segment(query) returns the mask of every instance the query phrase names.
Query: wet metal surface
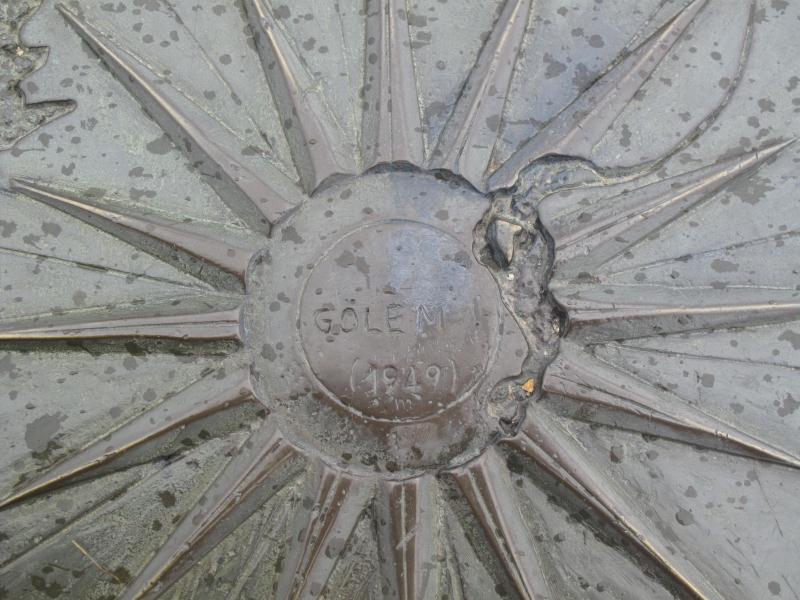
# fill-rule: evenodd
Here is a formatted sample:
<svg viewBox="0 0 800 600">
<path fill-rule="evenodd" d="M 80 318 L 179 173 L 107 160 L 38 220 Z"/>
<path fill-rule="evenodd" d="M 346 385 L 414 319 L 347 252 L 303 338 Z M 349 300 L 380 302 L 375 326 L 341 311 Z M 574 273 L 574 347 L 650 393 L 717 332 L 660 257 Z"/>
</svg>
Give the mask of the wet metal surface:
<svg viewBox="0 0 800 600">
<path fill-rule="evenodd" d="M 793 61 L 800 7 L 781 0 L 449 0 L 269 1 L 122 0 L 112 3 L 42 1 L 0 4 L 0 59 L 10 91 L 2 97 L 0 183 L 0 598 L 146 599 L 655 599 L 734 600 L 800 598 L 797 504 L 800 463 L 800 266 L 798 193 L 800 74 Z"/>
</svg>

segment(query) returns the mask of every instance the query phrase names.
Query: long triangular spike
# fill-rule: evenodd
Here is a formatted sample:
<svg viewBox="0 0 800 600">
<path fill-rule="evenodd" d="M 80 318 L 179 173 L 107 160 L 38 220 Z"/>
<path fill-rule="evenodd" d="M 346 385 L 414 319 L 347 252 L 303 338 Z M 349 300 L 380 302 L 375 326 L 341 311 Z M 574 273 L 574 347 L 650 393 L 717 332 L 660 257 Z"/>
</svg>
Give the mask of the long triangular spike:
<svg viewBox="0 0 800 600">
<path fill-rule="evenodd" d="M 534 600 L 553 597 L 546 579 L 540 567 L 540 560 L 530 534 L 521 520 L 520 510 L 513 497 L 515 493 L 507 473 L 507 468 L 495 451 L 490 449 L 479 458 L 463 467 L 449 471 L 472 510 L 509 577 L 518 595 L 524 600 Z"/>
<path fill-rule="evenodd" d="M 317 597 L 325 587 L 337 562 L 338 552 L 333 551 L 331 544 L 335 539 L 341 542 L 350 538 L 366 505 L 364 494 L 368 484 L 356 480 L 347 474 L 320 464 L 315 481 L 314 497 L 308 509 L 303 508 L 299 511 L 295 528 L 297 534 L 293 537 L 288 567 L 279 582 L 277 597 L 289 600 L 297 600 Z"/>
<path fill-rule="evenodd" d="M 209 267 L 234 275 L 239 282 L 244 282 L 248 266 L 254 252 L 208 237 L 195 234 L 149 219 L 128 215 L 97 206 L 77 198 L 69 193 L 22 180 L 12 180 L 12 189 L 100 228 L 133 245 L 202 279 L 217 280 L 207 272 Z M 189 267 L 184 259 L 188 256 L 198 259 L 203 262 Z"/>
<path fill-rule="evenodd" d="M 94 320 L 91 314 L 84 314 L 78 319 L 53 324 L 20 327 L 0 326 L 0 342 L 53 341 L 68 341 L 139 338 L 176 340 L 183 341 L 213 341 L 218 340 L 241 341 L 240 308 L 231 310 L 175 315 L 152 314 L 145 316 L 138 315 Z"/>
<path fill-rule="evenodd" d="M 430 475 L 404 481 L 387 481 L 382 484 L 378 521 L 380 525 L 381 555 L 386 593 L 385 597 L 400 600 L 421 600 L 435 597 L 438 589 L 435 568 L 437 511 L 434 479 Z"/>
<path fill-rule="evenodd" d="M 540 211 L 541 222 L 554 239 L 556 254 L 556 279 L 570 279 L 583 272 L 595 274 L 604 265 L 688 211 L 746 172 L 758 167 L 794 142 L 785 141 L 703 168 L 654 183 L 597 203 L 594 210 L 583 208 L 579 219 L 574 215 L 559 215 L 559 198 L 550 197 L 543 202 Z"/>
<path fill-rule="evenodd" d="M 152 282 L 201 293 L 206 289 L 199 285 L 167 277 L 147 274 L 140 271 L 125 270 L 105 265 L 58 256 L 51 255 L 43 252 L 38 252 L 0 245 L 0 253 L 6 256 L 20 257 L 40 263 L 50 263 L 61 268 L 71 268 L 86 269 L 94 271 L 99 271 L 117 278 L 127 279 L 134 277 L 138 280 Z"/>
<path fill-rule="evenodd" d="M 309 75 L 306 68 L 292 48 L 264 0 L 248 0 L 244 3 L 249 15 L 264 70 L 277 105 L 283 117 L 284 126 L 297 169 L 307 193 L 311 193 L 326 179 L 337 174 L 355 174 L 357 169 L 352 150 L 345 143 L 318 87 Z"/>
<path fill-rule="evenodd" d="M 504 442 L 525 454 L 538 465 L 567 486 L 581 499 L 621 532 L 629 542 L 642 549 L 658 564 L 692 597 L 701 600 L 722 600 L 722 597 L 688 559 L 677 554 L 664 543 L 662 534 L 654 527 L 646 525 L 630 507 L 628 502 L 603 475 L 602 469 L 590 463 L 579 446 L 557 422 L 542 411 L 538 411 L 535 416 L 529 411 L 519 434 Z"/>
<path fill-rule="evenodd" d="M 226 376 L 227 381 L 222 389 L 215 383 L 221 372 L 216 371 L 126 423 L 116 430 L 65 460 L 0 503 L 0 509 L 56 487 L 78 476 L 89 472 L 147 442 L 204 417 L 242 403 L 255 400 L 248 371 L 243 370 Z"/>
<path fill-rule="evenodd" d="M 41 550 L 52 546 L 65 530 L 75 526 L 79 527 L 82 522 L 95 516 L 95 511 L 102 510 L 106 504 L 118 501 L 133 489 L 142 479 L 141 469 L 132 469 L 110 474 L 95 481 L 88 482 L 81 490 L 82 501 L 77 501 L 81 508 L 78 512 L 71 511 L 68 518 L 59 518 L 57 523 L 32 537 L 20 531 L 19 537 L 28 537 L 24 546 L 18 543 L 12 544 L 7 542 L 0 563 L 0 578 L 4 578 L 31 559 L 35 560 Z M 59 505 L 59 495 L 53 498 L 32 499 L 31 505 L 20 508 L 19 514 L 41 514 L 52 509 L 47 508 Z M 3 515 L 4 522 L 11 522 L 14 518 L 14 513 Z M 76 502 L 77 498 L 67 491 L 72 501 Z M 23 526 L 23 531 L 27 531 L 27 527 Z"/>
<path fill-rule="evenodd" d="M 591 87 L 560 113 L 509 158 L 489 179 L 490 189 L 512 187 L 522 171 L 537 159 L 552 155 L 567 156 L 589 160 L 593 150 L 622 111 L 648 79 L 704 6 L 708 0 L 694 0 L 667 24 L 620 63 L 609 71 Z"/>
<path fill-rule="evenodd" d="M 239 454 L 232 459 L 202 496 L 202 501 L 197 503 L 184 517 L 174 532 L 129 586 L 121 600 L 139 600 L 158 597 L 174 582 L 265 503 L 300 471 L 299 453 L 273 427 L 266 423 L 244 444 Z"/>
<path fill-rule="evenodd" d="M 189 155 L 193 161 L 198 161 L 213 175 L 207 179 L 223 200 L 252 227 L 268 232 L 271 224 L 278 222 L 296 208 L 300 196 L 293 183 L 277 170 L 265 164 L 264 168 L 269 170 L 271 184 L 242 165 L 229 150 L 220 145 L 219 140 L 223 138 L 232 149 L 241 145 L 220 127 L 185 100 L 171 87 L 129 53 L 64 5 L 57 6 L 64 18 L 96 53 L 109 69 L 171 138 L 176 145 Z"/>
<path fill-rule="evenodd" d="M 587 343 L 645 337 L 662 334 L 760 325 L 800 320 L 800 301 L 794 288 L 779 289 L 748 286 L 739 287 L 731 286 L 719 289 L 712 287 L 671 287 L 648 285 L 600 285 L 554 287 L 551 291 L 554 298 L 567 311 L 568 325 L 572 338 Z"/>
<path fill-rule="evenodd" d="M 409 30 L 406 0 L 370 0 L 367 4 L 367 18 L 366 77 L 365 88 L 366 104 L 363 120 L 362 143 L 367 157 L 365 167 L 370 167 L 380 163 L 405 162 L 422 167 L 424 159 L 424 143 L 414 63 Z"/>
<path fill-rule="evenodd" d="M 586 351 L 568 343 L 563 343 L 558 356 L 548 368 L 542 385 L 545 391 L 633 417 L 633 422 L 641 422 L 643 433 L 652 433 L 654 424 L 667 428 L 670 438 L 718 450 L 738 453 L 752 458 L 774 462 L 794 468 L 800 468 L 800 458 L 755 438 L 683 401 L 596 358 Z M 628 428 L 637 428 L 626 421 Z"/>
<path fill-rule="evenodd" d="M 475 65 L 470 73 L 452 114 L 440 137 L 431 162 L 433 168 L 447 169 L 462 176 L 480 190 L 485 186 L 484 178 L 498 137 L 507 95 L 513 76 L 516 62 L 525 33 L 533 0 L 507 0 L 490 36 L 482 49 Z"/>
<path fill-rule="evenodd" d="M 671 256 L 660 258 L 650 258 L 646 262 L 628 265 L 626 264 L 616 263 L 613 267 L 606 270 L 609 275 L 619 275 L 627 272 L 662 268 L 669 264 L 707 260 L 717 257 L 734 256 L 746 252 L 752 252 L 749 257 L 763 257 L 766 245 L 775 244 L 780 247 L 786 242 L 795 243 L 800 239 L 800 229 L 792 229 L 781 233 L 743 240 L 738 240 L 732 243 L 695 251 L 677 256 Z"/>
<path fill-rule="evenodd" d="M 452 600 L 466 600 L 466 595 L 464 590 L 465 584 L 461 566 L 459 562 L 460 553 L 460 546 L 449 529 L 453 525 L 448 525 L 448 532 L 445 536 L 444 567 L 444 572 L 445 576 L 444 583 L 446 585 Z"/>
</svg>

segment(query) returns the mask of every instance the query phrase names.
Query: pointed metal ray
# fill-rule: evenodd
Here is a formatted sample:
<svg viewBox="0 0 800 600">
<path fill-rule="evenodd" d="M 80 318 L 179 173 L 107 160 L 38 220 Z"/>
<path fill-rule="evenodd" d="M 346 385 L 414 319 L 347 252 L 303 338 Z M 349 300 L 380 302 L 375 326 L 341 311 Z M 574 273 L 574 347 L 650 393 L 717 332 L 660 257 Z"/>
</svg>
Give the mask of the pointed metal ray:
<svg viewBox="0 0 800 600">
<path fill-rule="evenodd" d="M 723 353 L 706 352 L 705 348 L 699 348 L 697 344 L 690 345 L 707 334 L 703 332 L 698 334 L 680 334 L 676 336 L 658 336 L 659 346 L 665 341 L 679 339 L 687 344 L 679 350 L 672 347 L 656 347 L 648 344 L 653 338 L 641 338 L 632 342 L 606 342 L 602 344 L 603 349 L 612 351 L 617 354 L 632 352 L 650 355 L 656 355 L 668 358 L 680 358 L 682 365 L 684 360 L 709 362 L 727 363 L 733 365 L 741 365 L 742 371 L 752 367 L 763 367 L 771 369 L 776 373 L 786 370 L 800 373 L 800 357 L 793 353 L 787 357 L 781 355 L 758 359 L 756 358 L 728 356 Z M 705 346 L 706 340 L 703 340 Z"/>
<path fill-rule="evenodd" d="M 20 548 L 20 544 L 7 545 L 0 563 L 0 577 L 14 571 L 18 565 L 22 566 L 29 560 L 37 556 L 38 550 L 52 546 L 65 530 L 84 522 L 105 505 L 117 501 L 141 481 L 141 472 L 132 469 L 126 472 L 111 474 L 95 482 L 90 482 L 82 491 L 84 500 L 81 504 L 83 508 L 78 512 L 73 513 L 66 519 L 61 519 L 45 530 L 44 534 L 39 533 L 33 538 L 27 536 L 26 527 L 19 533 L 20 537 L 27 537 L 26 546 Z M 37 508 L 23 507 L 20 512 L 32 510 L 45 512 L 54 500 L 50 498 L 43 498 Z M 12 522 L 13 514 L 4 515 L 5 522 Z M 6 507 L 6 503 L 0 503 L 0 510 Z M 75 496 L 70 496 L 74 501 Z M 54 505 L 58 505 L 57 499 Z"/>
<path fill-rule="evenodd" d="M 208 289 L 198 284 L 194 285 L 166 277 L 146 274 L 139 271 L 130 271 L 64 257 L 0 245 L 0 253 L 7 256 L 21 257 L 40 263 L 51 263 L 60 267 L 76 268 L 93 271 L 100 271 L 111 276 L 118 278 L 128 279 L 134 277 L 139 280 L 162 284 L 190 291 L 202 293 Z"/>
<path fill-rule="evenodd" d="M 249 15 L 264 70 L 277 105 L 282 114 L 286 133 L 295 163 L 306 191 L 311 194 L 325 179 L 337 174 L 355 174 L 357 169 L 352 150 L 345 143 L 318 87 L 309 75 L 307 69 L 290 45 L 264 0 L 248 0 L 244 3 Z"/>
<path fill-rule="evenodd" d="M 461 572 L 457 557 L 459 554 L 457 547 L 451 540 L 447 546 L 445 553 L 446 584 L 452 600 L 465 600 L 464 583 L 464 578 Z"/>
<path fill-rule="evenodd" d="M 673 578 L 690 596 L 699 600 L 722 600 L 722 595 L 716 591 L 688 557 L 682 556 L 664 543 L 662 534 L 653 526 L 648 526 L 637 515 L 623 495 L 611 484 L 601 468 L 589 462 L 579 444 L 551 417 L 544 411 L 537 411 L 536 416 L 529 412 L 519 433 L 513 438 L 503 441 L 527 456 L 543 469 L 570 488 L 580 499 L 621 532 L 628 541 L 643 550 Z"/>
<path fill-rule="evenodd" d="M 609 71 L 543 128 L 508 159 L 489 179 L 489 189 L 512 187 L 522 171 L 536 160 L 550 155 L 567 156 L 589 160 L 593 150 L 622 111 L 648 79 L 705 5 L 708 0 L 694 0 L 666 25 L 616 66 Z"/>
<path fill-rule="evenodd" d="M 373 0 L 367 4 L 368 26 L 367 43 L 366 86 L 367 106 L 364 112 L 362 138 L 365 152 L 369 157 L 365 162 L 367 168 L 380 163 L 405 162 L 422 167 L 424 159 L 424 144 L 415 69 L 409 32 L 406 0 Z"/>
<path fill-rule="evenodd" d="M 0 509 L 56 487 L 78 476 L 93 470 L 143 444 L 209 415 L 249 401 L 256 401 L 247 369 L 225 376 L 228 381 L 223 389 L 214 384 L 220 373 L 216 371 L 143 413 L 91 445 L 68 458 L 0 503 Z"/>
<path fill-rule="evenodd" d="M 556 254 L 556 280 L 570 279 L 584 272 L 592 274 L 612 260 L 690 210 L 738 177 L 762 165 L 794 141 L 785 141 L 713 165 L 657 182 L 598 203 L 595 209 L 582 209 L 580 219 L 573 214 L 565 215 L 559 214 L 559 198 L 550 197 L 541 203 L 540 216 L 542 223 L 554 239 Z"/>
<path fill-rule="evenodd" d="M 498 136 L 507 94 L 513 77 L 516 62 L 527 26 L 532 0 L 507 0 L 505 5 L 467 80 L 450 118 L 441 135 L 432 160 L 432 167 L 447 169 L 464 177 L 478 189 L 483 189 L 485 185 L 484 179 Z"/>
<path fill-rule="evenodd" d="M 543 383 L 543 390 L 633 417 L 632 423 L 640 423 L 644 433 L 652 433 L 653 423 L 670 429 L 672 439 L 719 450 L 738 453 L 756 459 L 779 463 L 789 467 L 800 468 L 800 458 L 782 449 L 770 445 L 702 411 L 697 407 L 680 400 L 667 391 L 659 389 L 598 359 L 584 350 L 566 342 L 561 345 L 557 358 L 548 366 Z M 636 429 L 635 425 L 625 427 Z"/>
<path fill-rule="evenodd" d="M 266 422 L 250 438 L 217 477 L 195 506 L 189 510 L 173 533 L 127 589 L 121 600 L 140 600 L 158 597 L 190 568 L 240 525 L 300 472 L 302 465 L 298 451 Z"/>
<path fill-rule="evenodd" d="M 280 172 L 266 163 L 262 167 L 268 171 L 271 184 L 249 170 L 236 159 L 231 149 L 240 148 L 240 143 L 209 117 L 188 102 L 169 85 L 124 49 L 68 8 L 58 4 L 58 9 L 65 19 L 101 59 L 109 69 L 180 148 L 194 161 L 200 162 L 211 176 L 207 179 L 223 200 L 253 227 L 268 233 L 271 225 L 278 222 L 295 209 L 301 198 L 294 184 Z"/>
<path fill-rule="evenodd" d="M 90 204 L 65 192 L 23 180 L 12 180 L 12 189 L 97 227 L 179 268 L 186 269 L 187 265 L 184 259 L 188 256 L 198 259 L 203 262 L 189 269 L 190 273 L 203 279 L 209 279 L 208 267 L 224 271 L 235 276 L 239 282 L 243 283 L 254 250 L 241 248 L 207 237 L 191 233 L 148 219 L 128 215 Z"/>
<path fill-rule="evenodd" d="M 167 315 L 131 316 L 94 320 L 91 315 L 85 313 L 81 319 L 68 322 L 26 327 L 13 328 L 8 326 L 0 327 L 0 342 L 56 341 L 137 338 L 167 339 L 186 341 L 209 341 L 220 340 L 241 341 L 240 308 L 230 310 L 180 315 Z"/>
<path fill-rule="evenodd" d="M 540 567 L 540 560 L 529 533 L 523 524 L 519 509 L 514 500 L 514 493 L 507 468 L 494 449 L 489 449 L 484 455 L 462 467 L 448 472 L 454 479 L 464 497 L 469 504 L 508 575 L 518 595 L 524 600 L 535 600 L 552 597 L 546 578 Z"/>
<path fill-rule="evenodd" d="M 326 585 L 337 562 L 338 554 L 331 546 L 335 538 L 339 541 L 349 539 L 367 503 L 363 495 L 367 486 L 365 482 L 358 481 L 349 475 L 321 464 L 316 479 L 316 488 L 310 509 L 300 509 L 295 527 L 297 534 L 293 539 L 289 566 L 279 582 L 276 597 L 297 600 L 318 597 Z"/>
<path fill-rule="evenodd" d="M 678 256 L 673 256 L 661 258 L 652 258 L 646 262 L 630 265 L 615 264 L 613 268 L 608 269 L 609 275 L 618 275 L 634 271 L 641 271 L 660 268 L 680 262 L 691 262 L 709 260 L 715 257 L 738 256 L 746 250 L 752 251 L 751 258 L 755 256 L 764 259 L 758 252 L 767 253 L 767 244 L 775 244 L 781 246 L 786 242 L 795 243 L 800 239 L 800 229 L 794 229 L 772 235 L 738 241 L 726 245 L 695 251 Z"/>
<path fill-rule="evenodd" d="M 577 285 L 556 287 L 551 290 L 555 299 L 567 312 L 569 332 L 572 337 L 585 343 L 646 337 L 663 334 L 767 324 L 800 320 L 800 298 L 794 288 L 784 289 L 730 286 L 718 289 L 713 287 L 671 287 L 648 285 Z"/>
<path fill-rule="evenodd" d="M 405 481 L 383 481 L 379 521 L 382 525 L 380 533 L 382 561 L 384 569 L 384 579 L 391 598 L 402 600 L 420 600 L 434 597 L 437 589 L 436 577 L 430 566 L 435 562 L 436 511 L 435 482 L 429 475 Z"/>
</svg>

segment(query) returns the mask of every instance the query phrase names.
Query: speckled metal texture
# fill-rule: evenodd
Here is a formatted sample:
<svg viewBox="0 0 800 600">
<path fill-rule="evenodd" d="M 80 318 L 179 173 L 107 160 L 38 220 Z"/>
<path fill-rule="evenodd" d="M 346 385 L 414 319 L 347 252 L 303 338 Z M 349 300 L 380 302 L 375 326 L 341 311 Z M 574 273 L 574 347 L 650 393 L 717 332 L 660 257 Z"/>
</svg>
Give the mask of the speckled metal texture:
<svg viewBox="0 0 800 600">
<path fill-rule="evenodd" d="M 800 6 L 783 0 L 232 0 L 228 1 L 0 2 L 3 75 L 0 212 L 0 599 L 284 599 L 763 600 L 800 598 L 798 496 L 800 492 L 800 265 L 798 192 L 800 76 L 796 61 Z"/>
</svg>

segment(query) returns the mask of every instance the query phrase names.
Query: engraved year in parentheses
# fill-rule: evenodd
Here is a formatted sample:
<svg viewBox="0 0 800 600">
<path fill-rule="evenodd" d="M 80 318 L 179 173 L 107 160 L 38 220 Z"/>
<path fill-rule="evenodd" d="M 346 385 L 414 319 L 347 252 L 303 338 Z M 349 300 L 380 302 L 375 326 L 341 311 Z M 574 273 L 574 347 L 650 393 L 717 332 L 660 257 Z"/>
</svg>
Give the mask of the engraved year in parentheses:
<svg viewBox="0 0 800 600">
<path fill-rule="evenodd" d="M 350 384 L 352 393 L 363 393 L 376 402 L 383 400 L 391 404 L 398 410 L 412 410 L 415 403 L 421 402 L 423 398 L 432 396 L 448 388 L 448 382 L 455 386 L 457 379 L 454 362 L 447 366 L 441 366 L 431 363 L 405 366 L 389 365 L 379 365 L 356 358 L 352 364 Z"/>
</svg>

